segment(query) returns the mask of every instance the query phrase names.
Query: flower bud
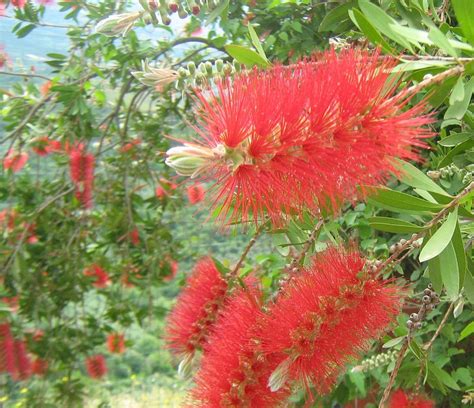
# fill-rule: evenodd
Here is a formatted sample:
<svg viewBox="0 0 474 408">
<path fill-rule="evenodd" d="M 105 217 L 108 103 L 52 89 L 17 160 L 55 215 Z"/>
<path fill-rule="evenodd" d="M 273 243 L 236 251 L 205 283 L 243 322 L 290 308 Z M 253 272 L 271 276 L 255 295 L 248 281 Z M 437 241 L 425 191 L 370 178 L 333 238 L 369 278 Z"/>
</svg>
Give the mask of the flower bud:
<svg viewBox="0 0 474 408">
<path fill-rule="evenodd" d="M 173 147 L 167 151 L 167 157 L 165 161 L 166 164 L 174 169 L 179 175 L 186 176 L 195 177 L 205 168 L 210 164 L 215 157 L 220 155 L 217 151 L 202 146 L 185 144 L 184 146 Z"/>
<path fill-rule="evenodd" d="M 178 72 L 179 77 L 183 79 L 188 77 L 189 76 L 189 72 L 184 68 L 180 67 L 182 68 L 179 68 L 177 72 Z"/>
<path fill-rule="evenodd" d="M 233 62 L 234 68 L 236 72 L 241 72 L 241 65 L 238 61 L 234 59 Z"/>
<path fill-rule="evenodd" d="M 213 73 L 213 66 L 211 62 L 207 61 L 205 64 L 205 68 L 207 75 L 211 76 Z"/>
<path fill-rule="evenodd" d="M 222 72 L 224 64 L 224 63 L 222 59 L 218 59 L 215 61 L 215 65 L 217 72 Z"/>
<path fill-rule="evenodd" d="M 194 62 L 192 61 L 191 61 L 187 64 L 187 68 L 191 75 L 194 75 L 196 71 L 196 66 Z"/>
<path fill-rule="evenodd" d="M 170 11 L 170 13 L 175 13 L 177 12 L 179 7 L 178 8 L 178 4 L 174 1 L 170 1 L 172 2 L 169 2 L 168 6 Z"/>
<path fill-rule="evenodd" d="M 423 302 L 424 304 L 428 304 L 431 303 L 431 297 L 427 295 L 424 295 L 423 298 Z"/>
<path fill-rule="evenodd" d="M 96 27 L 96 32 L 110 37 L 121 35 L 125 36 L 130 30 L 138 19 L 142 16 L 142 12 L 133 12 L 131 13 L 124 13 L 111 16 L 99 22 Z"/>
</svg>

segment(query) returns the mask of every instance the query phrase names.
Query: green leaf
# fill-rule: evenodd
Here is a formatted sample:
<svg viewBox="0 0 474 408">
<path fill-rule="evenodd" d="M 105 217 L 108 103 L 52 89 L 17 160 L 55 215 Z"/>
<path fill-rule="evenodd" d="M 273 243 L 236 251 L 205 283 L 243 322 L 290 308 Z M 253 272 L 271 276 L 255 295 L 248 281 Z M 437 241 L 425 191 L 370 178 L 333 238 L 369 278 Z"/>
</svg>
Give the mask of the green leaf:
<svg viewBox="0 0 474 408">
<path fill-rule="evenodd" d="M 417 188 L 428 191 L 438 193 L 442 195 L 448 196 L 449 194 L 443 190 L 443 189 L 427 176 L 420 170 L 411 164 L 407 162 L 400 160 L 396 160 L 400 163 L 400 167 L 403 173 L 400 178 L 402 182 L 412 187 Z"/>
<path fill-rule="evenodd" d="M 22 38 L 25 37 L 32 31 L 36 28 L 36 25 L 32 24 L 27 24 L 29 25 L 26 25 L 21 28 L 15 33 L 18 38 Z"/>
<path fill-rule="evenodd" d="M 461 132 L 463 133 L 452 133 L 448 136 L 439 141 L 438 144 L 439 144 L 446 147 L 453 147 L 470 139 L 474 139 L 474 133 L 467 133 Z"/>
<path fill-rule="evenodd" d="M 471 0 L 452 0 L 452 4 L 455 12 L 456 18 L 462 30 L 464 35 L 470 44 L 474 45 L 474 2 Z"/>
<path fill-rule="evenodd" d="M 449 41 L 446 37 L 444 33 L 439 30 L 436 26 L 432 26 L 429 31 L 428 38 L 432 40 L 435 45 L 437 46 L 449 55 L 450 55 L 455 58 L 457 58 L 457 54 L 455 50 Z"/>
<path fill-rule="evenodd" d="M 384 188 L 372 188 L 373 194 L 369 195 L 369 201 L 379 207 L 387 209 L 396 212 L 414 214 L 422 214 L 432 212 L 437 212 L 444 208 L 442 205 L 429 202 L 423 199 L 412 196 L 408 194 Z"/>
<path fill-rule="evenodd" d="M 438 165 L 438 169 L 444 167 L 448 165 L 453 162 L 453 157 L 473 147 L 474 147 L 474 139 L 470 139 L 460 144 L 455 147 L 442 159 Z"/>
<path fill-rule="evenodd" d="M 370 226 L 375 229 L 386 232 L 397 233 L 415 233 L 424 229 L 417 225 L 403 220 L 386 217 L 370 217 L 368 220 Z"/>
<path fill-rule="evenodd" d="M 441 275 L 444 286 L 445 286 L 448 297 L 452 300 L 455 300 L 458 296 L 460 288 L 460 280 L 457 257 L 452 243 L 450 242 L 448 245 L 439 256 L 441 271 Z"/>
<path fill-rule="evenodd" d="M 212 11 L 209 15 L 205 23 L 206 26 L 210 24 L 221 15 L 226 16 L 227 16 L 227 14 L 226 10 L 227 10 L 229 6 L 230 0 L 222 0 L 218 6 L 214 9 Z"/>
<path fill-rule="evenodd" d="M 419 258 L 420 262 L 424 262 L 428 260 L 433 258 L 441 253 L 447 246 L 450 242 L 457 224 L 457 220 L 458 214 L 457 208 L 455 208 L 448 216 L 445 222 L 441 226 L 427 242 L 422 249 L 420 253 Z"/>
<path fill-rule="evenodd" d="M 359 0 L 358 4 L 363 13 L 369 21 L 377 30 L 413 53 L 414 51 L 409 42 L 403 37 L 394 31 L 390 28 L 394 26 L 400 25 L 399 23 L 387 14 L 384 10 L 372 3 L 368 0 Z"/>
<path fill-rule="evenodd" d="M 398 337 L 391 339 L 385 343 L 384 343 L 382 347 L 385 348 L 391 348 L 401 343 L 406 337 L 407 336 L 401 336 L 399 337 Z"/>
<path fill-rule="evenodd" d="M 458 267 L 460 286 L 461 289 L 464 284 L 464 280 L 466 272 L 467 263 L 466 254 L 464 248 L 464 243 L 463 241 L 460 226 L 458 221 L 452 238 L 452 242 L 453 246 L 456 256 Z"/>
<path fill-rule="evenodd" d="M 381 36 L 377 30 L 358 9 L 353 9 L 348 12 L 349 16 L 354 23 L 370 41 L 381 46 L 384 51 L 391 54 L 394 54 L 394 51 L 385 39 Z"/>
<path fill-rule="evenodd" d="M 444 370 L 433 363 L 429 362 L 428 364 L 429 370 L 433 373 L 435 377 L 439 380 L 446 386 L 457 391 L 461 391 L 455 380 L 451 377 L 449 373 Z"/>
<path fill-rule="evenodd" d="M 443 287 L 441 271 L 441 266 L 440 257 L 436 257 L 431 259 L 428 261 L 428 272 L 429 278 L 432 284 L 433 284 L 433 288 L 439 293 L 441 292 Z"/>
<path fill-rule="evenodd" d="M 348 18 L 348 11 L 355 6 L 356 2 L 354 1 L 350 1 L 340 5 L 336 7 L 327 13 L 319 25 L 318 32 L 324 32 L 331 31 L 338 26 L 344 20 Z"/>
<path fill-rule="evenodd" d="M 270 63 L 265 59 L 261 57 L 258 53 L 248 48 L 242 46 L 236 45 L 228 45 L 224 47 L 227 52 L 234 58 L 239 62 L 245 65 L 250 68 L 254 66 L 258 66 L 264 68 L 269 67 Z"/>
<path fill-rule="evenodd" d="M 464 99 L 465 90 L 465 86 L 464 81 L 462 76 L 460 77 L 459 77 L 455 85 L 452 90 L 449 100 L 449 104 L 452 105 L 456 102 L 461 101 Z"/>
<path fill-rule="evenodd" d="M 260 56 L 265 60 L 268 62 L 268 60 L 260 42 L 259 38 L 255 30 L 252 25 L 248 22 L 248 28 L 252 43 Z"/>
<path fill-rule="evenodd" d="M 463 118 L 469 106 L 471 99 L 472 94 L 474 90 L 474 77 L 469 80 L 469 82 L 465 85 L 464 90 L 465 90 L 463 99 L 459 101 L 455 101 L 452 105 L 449 106 L 444 115 L 444 119 L 459 119 L 459 120 Z"/>
<path fill-rule="evenodd" d="M 474 333 L 474 321 L 473 321 L 469 323 L 461 332 L 458 339 L 458 342 L 461 341 L 467 337 Z"/>
</svg>

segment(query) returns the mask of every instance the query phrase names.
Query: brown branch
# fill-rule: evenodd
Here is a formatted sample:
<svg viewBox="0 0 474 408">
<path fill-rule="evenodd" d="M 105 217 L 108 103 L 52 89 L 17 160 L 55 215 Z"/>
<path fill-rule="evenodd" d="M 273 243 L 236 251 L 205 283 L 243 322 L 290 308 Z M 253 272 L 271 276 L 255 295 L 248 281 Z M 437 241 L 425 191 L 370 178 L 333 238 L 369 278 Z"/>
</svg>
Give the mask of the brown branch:
<svg viewBox="0 0 474 408">
<path fill-rule="evenodd" d="M 392 263 L 396 264 L 400 261 L 400 257 L 401 253 L 408 249 L 411 251 L 413 249 L 412 244 L 420 238 L 421 238 L 425 235 L 427 231 L 435 225 L 449 213 L 454 207 L 458 205 L 460 201 L 474 190 L 474 182 L 471 182 L 463 191 L 453 198 L 453 200 L 440 211 L 436 215 L 431 221 L 427 223 L 423 231 L 413 235 L 409 240 L 399 246 L 393 254 L 385 261 L 379 266 L 375 272 L 376 275 L 381 274 L 383 270 L 390 266 L 393 267 Z"/>
<path fill-rule="evenodd" d="M 14 76 L 17 77 L 34 78 L 38 78 L 46 80 L 50 80 L 52 79 L 48 77 L 43 75 L 30 73 L 31 74 L 21 73 L 10 72 L 4 71 L 0 71 L 0 75 Z"/>
<path fill-rule="evenodd" d="M 310 234 L 309 237 L 300 253 L 295 257 L 292 260 L 290 264 L 287 269 L 291 273 L 300 271 L 301 264 L 310 248 L 314 243 L 316 239 L 318 234 L 324 223 L 324 219 L 320 216 L 317 223 Z"/>
<path fill-rule="evenodd" d="M 402 363 L 404 357 L 409 345 L 409 337 L 407 336 L 398 355 L 394 368 L 390 376 L 389 382 L 384 390 L 382 398 L 379 404 L 379 408 L 384 408 L 385 404 L 387 401 L 394 384 L 396 378 Z"/>
<path fill-rule="evenodd" d="M 451 303 L 446 312 L 443 318 L 434 334 L 428 343 L 423 347 L 426 352 L 428 352 L 431 348 L 434 342 L 439 335 L 441 331 L 445 325 L 454 307 L 455 302 L 451 302 Z"/>
<path fill-rule="evenodd" d="M 239 270 L 247 256 L 249 252 L 256 242 L 258 237 L 260 236 L 264 229 L 267 222 L 263 222 L 257 229 L 255 233 L 248 243 L 240 257 L 240 258 L 235 266 L 229 275 L 232 279 L 236 277 Z"/>
</svg>

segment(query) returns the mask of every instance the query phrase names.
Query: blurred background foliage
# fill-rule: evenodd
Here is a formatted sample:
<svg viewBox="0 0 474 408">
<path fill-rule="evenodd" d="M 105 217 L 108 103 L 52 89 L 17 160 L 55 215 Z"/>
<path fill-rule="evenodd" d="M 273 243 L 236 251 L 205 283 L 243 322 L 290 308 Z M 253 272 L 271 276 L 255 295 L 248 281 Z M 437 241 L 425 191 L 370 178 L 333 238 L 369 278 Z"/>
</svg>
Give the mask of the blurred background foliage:
<svg viewBox="0 0 474 408">
<path fill-rule="evenodd" d="M 0 31 L 7 40 L 0 49 L 1 137 L 0 209 L 1 319 L 10 323 L 15 338 L 25 340 L 31 354 L 49 362 L 47 374 L 15 382 L 7 374 L 0 375 L 0 403 L 7 407 L 74 407 L 179 406 L 190 382 L 176 377 L 176 363 L 164 347 L 162 337 L 166 315 L 195 260 L 209 253 L 227 266 L 236 262 L 253 233 L 252 228 L 217 229 L 203 201 L 193 199 L 182 179 L 178 179 L 164 166 L 164 153 L 176 138 L 189 138 L 194 121 L 191 89 L 205 77 L 220 75 L 219 64 L 231 64 L 228 72 L 278 61 L 286 64 L 332 47 L 380 48 L 400 61 L 395 70 L 403 87 L 461 65 L 463 71 L 417 93 L 415 100 L 425 99 L 437 112 L 434 128 L 440 135 L 429 141 L 430 147 L 414 179 L 390 180 L 389 188 L 438 206 L 448 202 L 473 180 L 474 107 L 472 103 L 474 59 L 474 9 L 465 0 L 289 1 L 273 0 L 135 3 L 131 2 L 71 0 L 57 3 L 3 3 Z M 418 249 L 393 272 L 393 278 L 412 282 L 408 290 L 416 294 L 438 276 L 437 286 L 449 284 L 444 267 L 448 263 L 462 278 L 415 337 L 419 344 L 429 340 L 451 302 L 455 307 L 428 357 L 412 349 L 404 362 L 396 384 L 411 389 L 421 373 L 425 377 L 424 386 L 440 407 L 454 407 L 473 402 L 474 392 L 472 304 L 474 297 L 471 195 L 459 206 L 456 237 L 443 237 L 464 251 L 464 261 L 441 254 L 431 260 L 430 270 L 418 260 Z M 410 200 L 398 205 L 390 195 L 384 199 L 382 191 L 378 199 L 346 206 L 338 217 L 326 222 L 313 251 L 322 250 L 328 242 L 355 240 L 370 258 L 386 258 L 392 245 L 418 231 L 432 218 L 433 211 L 414 211 Z M 318 403 L 324 406 L 374 406 L 393 366 L 393 354 L 383 354 L 400 345 L 391 339 L 406 334 L 406 314 L 394 332 L 372 347 L 363 370 L 348 371 L 332 394 Z M 261 237 L 241 270 L 259 269 L 265 288 L 276 287 L 281 269 L 302 246 L 315 221 L 310 219 Z M 96 158 L 92 208 L 88 209 L 74 194 L 75 186 L 70 177 L 70 151 L 79 143 Z M 97 24 L 107 16 L 139 10 L 148 12 L 125 36 L 109 37 L 95 31 Z M 130 73 L 140 71 L 145 60 L 154 68 L 177 70 L 180 80 L 144 85 Z M 88 378 L 84 363 L 87 356 L 105 354 L 109 374 L 99 381 Z M 126 352 L 116 355 L 106 350 L 107 335 L 114 332 L 125 333 Z M 107 273 L 108 284 L 97 288 L 83 270 L 97 264 Z M 57 150 L 43 156 L 35 151 L 43 137 L 61 143 Z M 9 155 L 18 161 L 28 155 L 24 167 L 7 165 Z M 294 395 L 294 405 L 302 405 L 302 395 Z M 170 4 L 177 4 L 180 14 L 172 14 Z"/>
</svg>

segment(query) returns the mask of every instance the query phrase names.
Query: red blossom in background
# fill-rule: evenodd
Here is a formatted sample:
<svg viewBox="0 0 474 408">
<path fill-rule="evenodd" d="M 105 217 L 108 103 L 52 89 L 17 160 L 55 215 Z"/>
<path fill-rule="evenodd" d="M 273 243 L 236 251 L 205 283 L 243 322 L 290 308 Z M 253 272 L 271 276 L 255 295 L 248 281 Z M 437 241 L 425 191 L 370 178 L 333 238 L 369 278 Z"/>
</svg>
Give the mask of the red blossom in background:
<svg viewBox="0 0 474 408">
<path fill-rule="evenodd" d="M 12 374 L 16 372 L 15 350 L 14 341 L 12 336 L 10 327 L 9 323 L 5 322 L 0 324 L 0 373 L 8 373 Z"/>
<path fill-rule="evenodd" d="M 132 244 L 132 245 L 136 246 L 140 244 L 140 236 L 139 232 L 137 228 L 133 228 L 129 233 L 129 239 Z"/>
<path fill-rule="evenodd" d="M 112 333 L 108 335 L 107 340 L 107 347 L 110 352 L 113 353 L 122 354 L 125 350 L 125 338 L 124 334 L 118 333 Z"/>
<path fill-rule="evenodd" d="M 98 288 L 104 288 L 110 283 L 110 279 L 108 274 L 107 273 L 103 268 L 96 264 L 94 264 L 84 269 L 84 275 L 86 276 L 95 278 L 94 282 L 93 280 L 93 285 Z"/>
<path fill-rule="evenodd" d="M 387 58 L 380 60 L 378 51 L 371 54 L 357 50 L 347 50 L 337 54 L 330 50 L 316 60 L 306 60 L 288 67 L 278 66 L 262 71 L 254 70 L 220 82 L 216 87 L 197 92 L 198 139 L 184 146 L 170 149 L 166 162 L 179 173 L 209 183 L 213 208 L 222 206 L 221 219 L 231 222 L 252 219 L 258 224 L 267 213 L 276 225 L 284 223 L 288 213 L 300 213 L 305 209 L 316 211 L 321 207 L 337 210 L 345 200 L 352 200 L 361 194 L 356 187 L 360 185 L 377 185 L 386 180 L 390 172 L 396 171 L 395 158 L 418 159 L 416 149 L 425 146 L 422 139 L 431 135 L 430 131 L 423 127 L 431 122 L 430 117 L 421 115 L 426 107 L 422 104 L 403 111 L 407 101 L 392 99 L 398 84 L 388 79 L 394 61 Z"/>
<path fill-rule="evenodd" d="M 87 372 L 90 377 L 94 379 L 99 379 L 103 377 L 107 374 L 107 368 L 106 361 L 103 355 L 94 355 L 86 358 L 85 364 Z"/>
<path fill-rule="evenodd" d="M 88 209 L 92 207 L 92 197 L 94 177 L 95 158 L 93 154 L 87 153 L 82 145 L 79 145 L 75 147 L 70 147 L 66 146 L 66 150 L 69 151 L 70 167 L 70 171 L 71 179 L 75 185 L 75 194 L 78 200 L 82 203 L 84 207 Z"/>
<path fill-rule="evenodd" d="M 41 376 L 45 375 L 48 370 L 48 365 L 49 367 L 48 361 L 45 360 L 38 357 L 32 362 L 32 373 L 35 375 Z"/>
<path fill-rule="evenodd" d="M 402 299 L 400 289 L 383 281 L 374 279 L 363 269 L 365 262 L 357 250 L 333 247 L 315 256 L 312 266 L 290 280 L 282 289 L 263 320 L 261 328 L 262 346 L 266 356 L 275 367 L 270 384 L 272 388 L 278 389 L 278 385 L 294 380 L 307 384 L 311 382 L 320 394 L 328 393 L 347 363 L 356 358 L 394 322 L 400 308 Z"/>
<path fill-rule="evenodd" d="M 170 258 L 168 258 L 166 262 L 170 272 L 169 273 L 169 274 L 162 278 L 166 282 L 168 282 L 174 279 L 178 271 L 179 267 L 179 266 L 178 262 Z"/>
<path fill-rule="evenodd" d="M 187 188 L 187 196 L 190 203 L 194 205 L 204 200 L 205 196 L 205 194 L 203 186 L 199 183 L 195 183 Z"/>
<path fill-rule="evenodd" d="M 11 0 L 11 4 L 15 7 L 17 7 L 21 9 L 24 8 L 27 2 L 26 0 Z"/>
<path fill-rule="evenodd" d="M 389 403 L 389 408 L 434 408 L 435 406 L 434 402 L 428 399 L 421 395 L 411 394 L 407 394 L 402 390 L 398 390 L 393 393 Z"/>
<path fill-rule="evenodd" d="M 40 92 L 42 96 L 45 96 L 49 93 L 52 86 L 52 82 L 50 81 L 45 81 L 40 87 Z M 48 4 L 48 1 L 44 2 L 41 2 L 41 4 Z"/>
<path fill-rule="evenodd" d="M 5 170 L 10 169 L 15 173 L 19 171 L 24 167 L 28 160 L 29 155 L 25 152 L 18 152 L 12 149 L 10 149 L 5 157 L 3 161 L 3 166 Z"/>
<path fill-rule="evenodd" d="M 6 230 L 9 232 L 13 231 L 15 227 L 15 221 L 17 217 L 18 214 L 16 210 L 12 209 L 5 209 L 1 211 L 0 212 L 0 230 Z"/>
<path fill-rule="evenodd" d="M 32 370 L 31 361 L 27 353 L 26 345 L 24 341 L 20 340 L 14 340 L 14 349 L 15 367 L 15 371 L 10 373 L 14 380 L 24 380 L 28 378 L 32 375 Z"/>
<path fill-rule="evenodd" d="M 273 393 L 267 386 L 268 379 L 271 372 L 259 348 L 259 342 L 255 338 L 255 327 L 261 317 L 260 303 L 261 293 L 256 289 L 250 287 L 248 291 L 240 289 L 233 293 L 215 325 L 214 329 L 205 348 L 200 367 L 195 379 L 196 387 L 190 391 L 190 406 L 211 408 L 230 407 L 249 407 L 268 408 L 277 407 L 289 394 L 289 389 L 283 388 Z"/>
<path fill-rule="evenodd" d="M 44 136 L 36 139 L 33 143 L 32 150 L 37 154 L 41 156 L 46 156 L 51 153 L 58 152 L 62 151 L 61 142 L 57 141 L 58 140 L 53 140 L 46 136 Z"/>
<path fill-rule="evenodd" d="M 175 354 L 184 358 L 193 355 L 195 351 L 201 349 L 206 342 L 211 328 L 215 321 L 219 312 L 223 305 L 227 289 L 227 283 L 222 277 L 211 258 L 204 258 L 197 262 L 192 273 L 187 280 L 186 285 L 178 297 L 177 302 L 168 317 L 166 339 L 169 349 Z"/>
</svg>

